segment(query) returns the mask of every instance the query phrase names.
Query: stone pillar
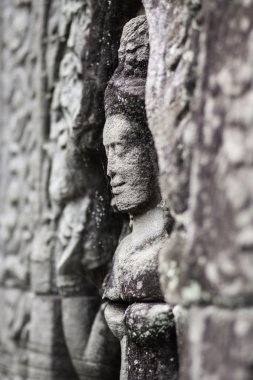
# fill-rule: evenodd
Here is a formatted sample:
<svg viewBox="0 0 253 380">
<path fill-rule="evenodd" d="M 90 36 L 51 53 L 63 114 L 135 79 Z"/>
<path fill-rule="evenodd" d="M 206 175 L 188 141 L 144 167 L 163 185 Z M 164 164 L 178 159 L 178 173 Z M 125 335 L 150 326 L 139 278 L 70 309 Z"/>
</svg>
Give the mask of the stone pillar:
<svg viewBox="0 0 253 380">
<path fill-rule="evenodd" d="M 252 378 L 252 291 L 252 240 L 253 236 L 252 199 L 252 99 L 252 24 L 253 5 L 251 1 L 235 1 L 228 4 L 225 0 L 209 1 L 183 1 L 171 2 L 144 0 L 151 36 L 151 47 L 147 94 L 147 111 L 158 154 L 162 192 L 175 219 L 175 226 L 167 245 L 160 256 L 160 267 L 163 290 L 168 303 L 181 305 L 174 308 L 178 335 L 180 359 L 180 379 L 248 379 Z M 160 21 L 161 28 L 156 32 L 156 24 Z M 160 57 L 165 53 L 166 59 Z"/>
</svg>

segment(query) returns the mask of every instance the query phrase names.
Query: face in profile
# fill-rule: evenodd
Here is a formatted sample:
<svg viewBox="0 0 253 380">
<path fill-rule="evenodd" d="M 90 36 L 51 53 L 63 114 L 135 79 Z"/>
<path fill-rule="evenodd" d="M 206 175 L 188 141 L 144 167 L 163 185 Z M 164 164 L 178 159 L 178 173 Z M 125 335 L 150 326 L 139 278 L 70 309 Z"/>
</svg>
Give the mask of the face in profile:
<svg viewBox="0 0 253 380">
<path fill-rule="evenodd" d="M 154 150 L 152 142 L 145 135 L 145 131 L 138 130 L 138 126 L 131 122 L 123 115 L 114 115 L 107 118 L 104 129 L 103 140 L 106 152 L 108 162 L 107 173 L 110 178 L 110 182 L 113 196 L 112 203 L 119 211 L 134 214 L 140 213 L 150 206 L 157 198 L 157 183 L 154 163 L 152 159 Z"/>
</svg>

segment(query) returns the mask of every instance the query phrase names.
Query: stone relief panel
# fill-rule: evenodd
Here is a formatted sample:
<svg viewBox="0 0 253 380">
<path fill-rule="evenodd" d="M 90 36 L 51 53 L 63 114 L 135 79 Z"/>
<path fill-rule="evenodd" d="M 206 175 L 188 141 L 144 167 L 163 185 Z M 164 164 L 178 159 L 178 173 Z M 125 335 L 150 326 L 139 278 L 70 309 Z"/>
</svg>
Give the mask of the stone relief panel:
<svg viewBox="0 0 253 380">
<path fill-rule="evenodd" d="M 0 377 L 6 380 L 19 379 L 27 379 L 31 295 L 29 290 L 30 268 L 30 258 L 35 227 L 38 221 L 39 209 L 38 195 L 39 183 L 39 136 L 38 119 L 36 113 L 36 94 L 38 79 L 36 75 L 37 59 L 36 55 L 37 13 L 32 1 L 13 1 L 1 1 L 1 148 L 1 228 L 0 276 L 1 298 L 0 370 Z"/>
<path fill-rule="evenodd" d="M 46 349 L 48 358 L 42 361 L 44 370 L 49 369 L 51 378 L 67 376 L 58 365 L 54 366 L 50 354 L 55 340 L 62 340 L 62 335 L 48 336 L 42 345 L 38 340 L 36 329 L 39 324 L 40 315 L 34 308 L 45 310 L 44 305 L 47 301 L 51 318 L 44 318 L 49 328 L 64 334 L 71 358 L 79 378 L 114 378 L 118 371 L 118 346 L 115 339 L 108 329 L 100 307 L 101 299 L 99 291 L 115 248 L 122 223 L 111 209 L 107 182 L 105 177 L 101 135 L 104 117 L 103 100 L 103 93 L 117 59 L 118 42 L 123 24 L 141 5 L 130 1 L 122 7 L 118 2 L 91 3 L 84 1 L 70 3 L 62 1 L 59 14 L 59 2 L 53 2 L 42 14 L 42 19 L 48 16 L 48 21 L 41 34 L 46 36 L 45 59 L 42 63 L 46 73 L 46 79 L 42 91 L 48 100 L 45 104 L 44 149 L 42 182 L 48 185 L 45 189 L 42 219 L 35 241 L 32 262 L 32 287 L 37 295 L 45 294 L 45 298 L 37 299 L 33 304 L 33 320 L 32 329 L 33 345 L 39 345 L 40 351 L 37 356 L 31 352 L 32 369 L 29 376 L 42 376 L 39 370 L 41 355 Z M 63 321 L 62 332 L 57 327 L 58 320 L 54 316 L 54 309 L 58 310 L 58 316 Z M 53 352 L 55 363 L 61 363 L 57 352 Z M 59 303 L 58 290 L 62 298 L 60 312 L 58 309 Z M 82 91 L 81 109 L 77 116 Z M 51 127 L 47 129 L 46 119 Z M 80 59 L 81 55 L 83 60 L 82 65 Z M 56 41 L 60 41 L 57 48 Z"/>
<path fill-rule="evenodd" d="M 18 2 L 36 22 L 32 22 L 37 31 L 32 35 L 40 49 L 34 49 L 32 61 L 39 60 L 35 70 L 31 70 L 32 74 L 42 73 L 33 90 L 34 102 L 31 106 L 31 120 L 38 126 L 34 134 L 37 143 L 31 147 L 32 155 L 21 159 L 18 150 L 14 152 L 16 166 L 30 161 L 36 176 L 36 212 L 29 211 L 37 220 L 28 219 L 32 227 L 31 244 L 27 253 L 25 270 L 19 263 L 23 255 L 8 258 L 2 267 L 3 278 L 7 277 L 9 286 L 15 286 L 16 297 L 22 296 L 25 308 L 18 310 L 12 303 L 13 316 L 6 318 L 6 331 L 14 330 L 9 336 L 18 341 L 24 336 L 29 344 L 29 356 L 23 359 L 25 371 L 22 378 L 43 378 L 46 373 L 48 379 L 75 377 L 68 355 L 67 346 L 75 368 L 80 378 L 92 377 L 118 379 L 119 345 L 105 322 L 101 305 L 101 285 L 116 247 L 122 224 L 121 218 L 117 217 L 110 207 L 109 183 L 104 174 L 106 163 L 102 146 L 102 131 L 104 124 L 104 91 L 118 61 L 117 55 L 122 28 L 128 19 L 144 11 L 140 3 L 130 1 L 123 6 L 116 1 L 102 6 L 79 1 L 75 2 L 54 1 L 49 3 L 41 3 L 39 9 L 31 2 Z M 150 232 L 154 246 L 148 253 L 150 260 L 145 263 L 146 273 L 134 273 L 134 262 L 129 271 L 129 276 L 140 277 L 133 289 L 126 289 L 126 299 L 145 301 L 162 301 L 157 270 L 157 252 L 171 226 L 167 220 L 162 205 L 156 208 L 161 199 L 157 179 L 157 164 L 152 138 L 146 124 L 144 97 L 149 46 L 146 20 L 142 17 L 143 27 L 132 35 L 131 27 L 125 28 L 119 53 L 120 63 L 111 83 L 118 77 L 118 90 L 108 89 L 113 100 L 119 89 L 132 103 L 135 99 L 140 106 L 140 112 L 135 115 L 133 108 L 128 116 L 124 110 L 117 115 L 111 106 L 107 105 L 108 120 L 106 126 L 111 123 L 113 128 L 124 126 L 130 135 L 122 136 L 128 151 L 130 142 L 140 138 L 142 143 L 133 148 L 138 157 L 137 162 L 125 160 L 129 167 L 125 172 L 129 193 L 127 203 L 118 207 L 114 194 L 112 206 L 125 213 L 138 214 L 143 207 L 149 211 L 144 218 L 143 225 L 154 217 L 158 220 L 158 230 L 143 231 L 143 239 L 133 249 L 144 249 Z M 147 310 L 150 315 L 147 323 L 159 324 L 159 315 L 164 316 L 169 308 L 165 304 L 149 306 L 144 303 L 140 310 Z M 18 233 L 17 205 L 19 193 L 17 186 L 10 204 L 16 214 L 13 219 L 17 225 L 12 227 L 13 233 Z M 115 300 L 119 300 L 118 288 L 114 284 L 105 291 L 105 298 L 110 298 L 110 292 L 116 292 Z M 130 78 L 130 93 L 121 87 L 122 80 Z M 19 289 L 24 286 L 29 289 L 30 277 L 33 294 L 23 294 Z M 130 308 L 128 313 L 139 319 L 139 309 Z M 42 336 L 39 332 L 41 322 L 48 333 Z M 151 277 L 155 279 L 154 293 L 148 282 Z M 131 349 L 139 352 L 138 343 L 133 340 Z M 19 97 L 20 102 L 29 100 L 26 93 Z M 17 281 L 17 274 L 23 275 L 24 285 Z M 132 47 L 137 42 L 138 48 L 137 58 Z M 137 93 L 131 94 L 131 86 L 139 88 Z M 142 363 L 138 371 L 145 377 Z M 167 323 L 173 325 L 171 312 Z M 7 152 L 3 162 L 10 161 Z M 82 91 L 81 111 L 78 107 Z M 6 113 L 6 120 L 12 111 L 8 109 Z M 11 212 L 9 207 L 5 213 L 10 217 Z M 25 128 L 31 127 L 25 118 Z M 147 164 L 153 169 L 147 174 Z M 121 107 L 120 102 L 116 102 L 114 107 Z M 145 144 L 151 146 L 149 150 L 144 149 Z M 16 277 L 9 273 L 15 269 Z M 136 174 L 130 179 L 131 170 Z M 108 345 L 115 348 L 108 352 Z M 98 20 L 98 26 L 94 26 L 94 20 Z M 62 351 L 56 349 L 61 343 Z M 65 367 L 59 366 L 63 359 Z M 27 133 L 27 138 L 32 138 L 32 134 Z M 6 141 L 12 139 L 8 133 Z M 24 333 L 17 332 L 19 326 Z M 10 243 L 14 244 L 15 239 L 10 239 Z M 8 13 L 13 17 L 13 9 Z M 19 183 L 14 179 L 14 187 Z M 82 66 L 80 60 L 81 54 L 83 58 Z M 137 192 L 133 191 L 138 183 Z M 165 361 L 162 356 L 159 363 Z M 13 133 L 17 132 L 13 125 Z"/>
<path fill-rule="evenodd" d="M 0 376 L 4 380 L 88 380 L 201 379 L 250 379 L 252 375 L 252 270 L 252 132 L 252 47 L 252 4 L 250 0 L 228 4 L 225 0 L 206 1 L 188 0 L 169 1 L 157 0 L 98 1 L 82 0 L 2 0 L 1 5 L 1 81 L 0 168 L 1 193 L 0 254 Z"/>
<path fill-rule="evenodd" d="M 49 124 L 45 126 L 46 132 L 44 140 L 44 155 L 43 178 L 48 186 L 44 188 L 44 205 L 42 217 L 43 219 L 37 235 L 32 259 L 33 269 L 33 287 L 36 292 L 43 293 L 56 293 L 56 264 L 58 232 L 61 224 L 61 233 L 66 239 L 71 236 L 72 223 L 79 224 L 79 229 L 82 221 L 71 221 L 70 212 L 63 210 L 71 208 L 66 204 L 75 198 L 84 194 L 85 188 L 80 170 L 74 166 L 71 160 L 71 153 L 67 152 L 67 143 L 72 125 L 78 111 L 82 85 L 82 71 L 80 58 L 83 45 L 83 38 L 87 32 L 90 20 L 86 2 L 82 1 L 71 3 L 64 1 L 59 2 L 55 1 L 50 6 L 47 12 L 49 14 L 47 27 L 44 32 L 47 36 L 47 44 L 45 50 L 46 92 L 49 99 L 45 113 Z M 68 214 L 64 227 L 61 219 L 63 214 Z M 38 277 L 38 273 L 44 267 L 44 278 Z M 68 244 L 64 242 L 64 248 Z"/>
<path fill-rule="evenodd" d="M 148 26 L 145 15 L 133 19 L 126 24 L 123 31 L 119 51 L 119 64 L 108 85 L 105 96 L 106 121 L 103 134 L 103 140 L 107 157 L 107 170 L 112 191 L 112 206 L 122 213 L 129 213 L 131 220 L 131 231 L 119 244 L 114 255 L 111 270 L 105 280 L 103 298 L 108 301 L 105 307 L 105 318 L 111 330 L 121 343 L 121 366 L 120 379 L 177 379 L 177 352 L 175 330 L 172 311 L 163 301 L 163 295 L 160 288 L 158 270 L 158 255 L 168 238 L 172 225 L 172 219 L 163 205 L 158 182 L 158 164 L 152 136 L 147 124 L 145 105 L 145 90 L 149 52 Z"/>
<path fill-rule="evenodd" d="M 1 378 L 6 380 L 19 379 L 27 379 L 28 368 L 29 362 L 28 349 L 30 330 L 31 297 L 31 294 L 18 289 L 10 288 L 5 289 L 1 288 L 0 294 L 1 300 L 1 324 L 0 347 L 1 356 L 0 371 Z"/>
<path fill-rule="evenodd" d="M 31 286 L 35 296 L 32 303 L 32 316 L 29 361 L 29 379 L 62 379 L 77 378 L 67 348 L 63 330 L 61 301 L 56 284 L 56 262 L 58 257 L 68 245 L 72 235 L 75 236 L 76 230 L 81 226 L 87 210 L 87 200 L 74 202 L 75 198 L 83 196 L 83 190 L 76 179 L 80 173 L 74 174 L 75 169 L 67 152 L 67 142 L 72 121 L 75 117 L 78 109 L 82 83 L 81 63 L 80 58 L 83 39 L 89 28 L 89 12 L 85 1 L 53 1 L 41 3 L 40 14 L 40 39 L 41 43 L 40 62 L 40 70 L 44 73 L 40 85 L 40 107 L 43 144 L 41 152 L 41 191 L 40 195 L 41 209 L 41 217 L 34 241 L 31 262 Z M 80 204 L 79 214 L 72 214 Z M 44 333 L 38 332 L 42 323 L 44 327 Z"/>
<path fill-rule="evenodd" d="M 134 5 L 130 2 L 121 9 L 117 3 L 91 4 L 85 1 L 73 2 L 66 1 L 58 2 L 54 1 L 43 16 L 48 15 L 48 24 L 44 32 L 47 36 L 46 43 L 44 68 L 46 72 L 46 83 L 47 89 L 45 94 L 49 99 L 50 112 L 45 108 L 45 118 L 50 121 L 50 127 L 44 143 L 45 150 L 43 179 L 47 179 L 48 189 L 45 189 L 45 198 L 43 214 L 44 226 L 38 236 L 38 244 L 44 246 L 43 237 L 46 243 L 55 240 L 54 255 L 47 255 L 46 250 L 44 259 L 39 257 L 44 254 L 35 249 L 33 260 L 34 265 L 51 260 L 48 266 L 52 268 L 60 260 L 61 273 L 72 264 L 63 264 L 68 258 L 75 246 L 80 244 L 80 238 L 86 246 L 86 266 L 96 268 L 96 261 L 100 261 L 100 265 L 109 261 L 110 254 L 108 250 L 104 248 L 104 259 L 95 244 L 103 246 L 113 244 L 111 237 L 113 233 L 108 234 L 105 230 L 106 237 L 98 237 L 102 229 L 108 229 L 111 210 L 107 211 L 109 201 L 107 187 L 103 173 L 101 146 L 101 132 L 104 118 L 103 103 L 103 91 L 117 59 L 116 55 L 120 33 L 123 21 L 141 5 Z M 54 283 L 56 271 L 51 274 L 54 279 L 45 280 L 45 288 L 38 286 L 37 292 L 57 291 Z M 81 92 L 83 100 L 81 110 L 79 111 Z M 94 104 L 87 105 L 94 96 Z M 80 206 L 82 210 L 77 216 L 77 210 Z M 111 230 L 119 230 L 116 225 Z M 68 243 L 73 247 L 68 250 Z M 98 19 L 97 26 L 93 21 Z M 90 129 L 87 134 L 85 128 Z M 57 12 L 60 6 L 61 12 Z M 88 233 L 85 229 L 91 229 Z M 54 238 L 55 232 L 58 237 Z"/>
<path fill-rule="evenodd" d="M 38 144 L 38 130 L 36 130 L 36 117 L 33 111 L 36 106 L 36 86 L 31 85 L 35 78 L 36 57 L 33 51 L 36 41 L 33 37 L 36 33 L 36 13 L 32 11 L 32 2 L 11 1 L 3 3 L 2 29 L 3 33 L 2 42 L 2 81 L 3 91 L 2 118 L 3 134 L 2 139 L 3 171 L 2 178 L 4 182 L 3 187 L 5 194 L 5 201 L 1 225 L 5 256 L 1 265 L 1 282 L 13 287 L 27 287 L 29 276 L 29 259 L 31 251 L 31 244 L 33 237 L 33 228 L 38 219 L 38 175 L 39 169 Z M 24 61 L 27 67 L 24 68 Z"/>
</svg>

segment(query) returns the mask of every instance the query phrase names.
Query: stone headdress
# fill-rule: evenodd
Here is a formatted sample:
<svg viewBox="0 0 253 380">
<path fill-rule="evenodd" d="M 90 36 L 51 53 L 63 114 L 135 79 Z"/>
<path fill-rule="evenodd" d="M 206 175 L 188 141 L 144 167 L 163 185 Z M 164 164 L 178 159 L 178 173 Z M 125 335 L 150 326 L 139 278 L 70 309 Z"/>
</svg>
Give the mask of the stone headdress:
<svg viewBox="0 0 253 380">
<path fill-rule="evenodd" d="M 148 26 L 145 16 L 138 16 L 127 23 L 124 28 L 121 39 L 119 51 L 119 64 L 112 77 L 107 87 L 105 95 L 105 109 L 107 117 L 116 114 L 124 114 L 129 118 L 141 124 L 146 123 L 145 100 L 145 91 L 147 72 L 149 53 Z"/>
</svg>

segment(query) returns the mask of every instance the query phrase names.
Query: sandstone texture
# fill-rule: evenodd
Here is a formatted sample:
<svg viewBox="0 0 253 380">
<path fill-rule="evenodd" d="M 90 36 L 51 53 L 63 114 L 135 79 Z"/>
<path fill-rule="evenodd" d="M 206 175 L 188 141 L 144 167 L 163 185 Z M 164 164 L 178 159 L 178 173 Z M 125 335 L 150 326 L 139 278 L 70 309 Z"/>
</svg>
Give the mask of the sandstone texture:
<svg viewBox="0 0 253 380">
<path fill-rule="evenodd" d="M 253 297 L 253 65 L 253 0 L 0 0 L 0 352 L 0 380 L 251 380 L 253 376 Z"/>
<path fill-rule="evenodd" d="M 251 274 L 252 262 L 252 178 L 250 145 L 252 140 L 251 135 L 252 58 L 251 44 L 252 32 L 250 24 L 246 24 L 253 10 L 251 2 L 240 3 L 236 2 L 228 6 L 221 1 L 211 4 L 204 2 L 201 14 L 201 33 L 199 39 L 199 48 L 196 71 L 198 80 L 194 96 L 192 116 L 196 127 L 195 140 L 192 151 L 191 178 L 189 192 L 189 228 L 187 234 L 180 232 L 179 240 L 175 231 L 161 261 L 165 289 L 169 302 L 186 304 L 199 303 L 211 303 L 227 307 L 240 307 L 252 304 L 252 278 Z M 222 9 L 226 9 L 229 15 L 224 22 Z"/>
</svg>

